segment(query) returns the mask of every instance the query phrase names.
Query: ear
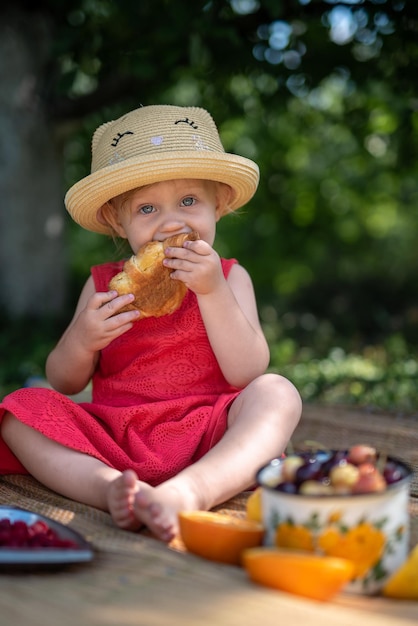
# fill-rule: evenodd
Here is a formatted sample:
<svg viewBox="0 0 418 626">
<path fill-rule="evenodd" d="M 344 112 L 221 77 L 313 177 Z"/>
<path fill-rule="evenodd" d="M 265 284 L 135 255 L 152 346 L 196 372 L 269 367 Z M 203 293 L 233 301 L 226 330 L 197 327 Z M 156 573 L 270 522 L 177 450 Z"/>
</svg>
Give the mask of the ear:
<svg viewBox="0 0 418 626">
<path fill-rule="evenodd" d="M 115 233 L 120 237 L 126 239 L 127 237 L 122 225 L 120 223 L 117 218 L 117 211 L 110 201 L 108 202 L 98 209 L 96 216 L 98 221 L 108 227 Z"/>
<path fill-rule="evenodd" d="M 215 213 L 216 221 L 219 221 L 221 217 L 225 215 L 230 212 L 230 204 L 233 197 L 233 193 L 232 189 L 229 185 L 222 183 L 217 183 L 216 192 L 216 209 Z"/>
</svg>

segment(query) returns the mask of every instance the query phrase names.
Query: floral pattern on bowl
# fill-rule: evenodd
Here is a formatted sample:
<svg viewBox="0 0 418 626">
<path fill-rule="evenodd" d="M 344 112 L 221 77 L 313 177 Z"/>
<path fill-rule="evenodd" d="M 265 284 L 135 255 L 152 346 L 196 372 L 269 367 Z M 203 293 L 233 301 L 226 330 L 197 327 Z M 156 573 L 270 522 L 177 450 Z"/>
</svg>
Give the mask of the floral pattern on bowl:
<svg viewBox="0 0 418 626">
<path fill-rule="evenodd" d="M 351 559 L 355 565 L 355 578 L 347 587 L 347 591 L 364 594 L 377 593 L 392 572 L 396 570 L 406 559 L 409 548 L 409 518 L 408 507 L 410 475 L 384 491 L 377 493 L 337 496 L 322 496 L 291 494 L 276 491 L 272 486 L 274 474 L 281 462 L 276 459 L 258 473 L 258 482 L 262 489 L 261 495 L 263 520 L 266 530 L 265 545 L 294 549 Z"/>
</svg>

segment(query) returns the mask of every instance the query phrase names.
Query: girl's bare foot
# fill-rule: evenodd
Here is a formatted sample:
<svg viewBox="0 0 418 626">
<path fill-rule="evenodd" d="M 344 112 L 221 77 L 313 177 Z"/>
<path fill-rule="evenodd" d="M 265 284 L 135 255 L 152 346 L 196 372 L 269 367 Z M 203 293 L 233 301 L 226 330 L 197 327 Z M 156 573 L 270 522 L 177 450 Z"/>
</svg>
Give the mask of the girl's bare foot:
<svg viewBox="0 0 418 626">
<path fill-rule="evenodd" d="M 126 470 L 118 477 L 110 483 L 107 494 L 108 509 L 114 522 L 118 527 L 129 530 L 138 530 L 142 525 L 142 521 L 135 516 L 134 505 L 135 496 L 138 492 L 140 483 L 136 474 L 133 470 Z"/>
<path fill-rule="evenodd" d="M 178 513 L 183 510 L 193 510 L 202 508 L 200 498 L 191 490 L 182 488 L 173 481 L 168 481 L 156 487 L 152 487 L 148 485 L 141 485 L 135 495 L 134 500 L 134 509 L 136 518 L 141 520 L 156 537 L 165 542 L 169 542 L 175 537 L 178 532 Z"/>
</svg>

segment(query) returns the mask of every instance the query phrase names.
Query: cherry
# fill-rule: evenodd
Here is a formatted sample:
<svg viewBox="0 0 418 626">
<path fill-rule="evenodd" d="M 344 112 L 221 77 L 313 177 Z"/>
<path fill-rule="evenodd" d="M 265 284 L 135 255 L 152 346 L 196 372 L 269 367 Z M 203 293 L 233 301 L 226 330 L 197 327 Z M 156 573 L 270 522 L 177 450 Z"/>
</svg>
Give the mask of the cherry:
<svg viewBox="0 0 418 626">
<path fill-rule="evenodd" d="M 384 478 L 377 468 L 370 461 L 362 464 L 358 467 L 359 473 L 358 479 L 352 487 L 352 493 L 371 493 L 384 491 L 386 487 L 386 482 Z"/>
<path fill-rule="evenodd" d="M 283 460 L 282 467 L 282 473 L 281 473 L 283 481 L 289 481 L 293 482 L 297 469 L 302 466 L 305 462 L 300 456 L 294 455 L 290 455 Z"/>
<path fill-rule="evenodd" d="M 383 472 L 383 476 L 387 484 L 392 484 L 400 480 L 406 476 L 405 472 L 402 466 L 399 465 L 392 461 L 388 461 L 385 466 Z"/>
<path fill-rule="evenodd" d="M 346 462 L 347 458 L 347 453 L 341 450 L 339 451 L 335 451 L 328 460 L 324 461 L 322 465 L 322 471 L 324 476 L 328 475 L 333 467 Z"/>
<path fill-rule="evenodd" d="M 387 459 L 383 469 L 379 469 L 378 456 L 376 449 L 368 445 L 355 445 L 348 450 L 326 451 L 321 449 L 316 451 L 304 451 L 290 455 L 282 461 L 279 482 L 271 486 L 276 490 L 291 494 L 296 493 L 315 495 L 340 495 L 381 492 L 385 490 L 387 486 L 400 481 L 408 475 L 407 469 L 395 460 Z M 385 462 L 381 456 L 381 466 Z"/>
<path fill-rule="evenodd" d="M 366 462 L 373 463 L 375 462 L 377 457 L 377 453 L 375 448 L 367 445 L 358 444 L 350 448 L 348 452 L 348 461 L 355 465 L 359 465 Z"/>
<path fill-rule="evenodd" d="M 329 482 L 323 481 L 308 480 L 299 485 L 299 493 L 306 495 L 330 495 L 333 491 L 333 489 Z"/>
<path fill-rule="evenodd" d="M 353 485 L 357 483 L 359 478 L 360 471 L 358 467 L 346 461 L 342 461 L 340 464 L 336 465 L 331 469 L 330 474 L 330 480 L 332 485 L 339 488 L 346 488 L 351 489 Z"/>
<path fill-rule="evenodd" d="M 319 478 L 321 474 L 321 469 L 322 465 L 321 462 L 313 458 L 311 461 L 301 466 L 296 470 L 295 477 L 295 481 L 297 485 L 308 480 L 314 480 Z"/>
<path fill-rule="evenodd" d="M 285 481 L 280 483 L 275 487 L 275 490 L 285 493 L 293 494 L 297 493 L 297 486 L 294 482 Z"/>
</svg>

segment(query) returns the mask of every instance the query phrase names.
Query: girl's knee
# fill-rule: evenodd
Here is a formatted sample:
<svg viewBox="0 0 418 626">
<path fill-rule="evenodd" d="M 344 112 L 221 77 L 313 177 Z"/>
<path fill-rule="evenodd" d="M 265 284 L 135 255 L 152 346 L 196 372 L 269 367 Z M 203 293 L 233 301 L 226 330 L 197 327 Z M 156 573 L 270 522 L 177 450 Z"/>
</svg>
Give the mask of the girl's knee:
<svg viewBox="0 0 418 626">
<path fill-rule="evenodd" d="M 277 396 L 282 399 L 287 398 L 288 401 L 297 403 L 295 404 L 301 407 L 302 403 L 300 395 L 294 384 L 286 378 L 278 374 L 272 373 L 268 373 L 261 376 L 254 381 L 260 388 L 263 393 L 275 396 Z"/>
<path fill-rule="evenodd" d="M 276 414 L 280 416 L 284 414 L 297 420 L 300 418 L 302 411 L 302 402 L 300 394 L 294 385 L 286 378 L 278 374 L 272 373 L 267 373 L 257 378 L 245 388 L 232 405 L 233 410 L 238 412 L 247 405 L 251 411 L 258 410 L 262 410 L 272 414 Z"/>
<path fill-rule="evenodd" d="M 257 378 L 248 385 L 234 401 L 231 406 L 228 415 L 228 424 L 229 428 L 240 416 L 250 416 L 252 421 L 254 416 L 258 414 L 263 415 L 263 420 L 265 423 L 269 422 L 283 426 L 283 420 L 295 428 L 302 414 L 302 402 L 300 394 L 294 385 L 287 379 L 279 374 L 267 373 Z"/>
</svg>

